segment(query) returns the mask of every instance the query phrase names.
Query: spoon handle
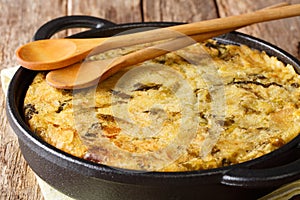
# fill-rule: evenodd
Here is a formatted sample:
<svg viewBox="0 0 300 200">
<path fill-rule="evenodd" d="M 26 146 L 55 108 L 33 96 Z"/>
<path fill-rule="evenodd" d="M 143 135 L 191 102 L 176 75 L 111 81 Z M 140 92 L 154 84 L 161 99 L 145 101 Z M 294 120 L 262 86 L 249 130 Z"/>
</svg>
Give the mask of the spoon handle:
<svg viewBox="0 0 300 200">
<path fill-rule="evenodd" d="M 107 71 L 102 75 L 100 81 L 102 81 L 114 74 L 122 68 L 125 67 L 130 66 L 149 60 L 176 50 L 180 49 L 198 42 L 200 42 L 208 39 L 234 30 L 235 29 L 225 29 L 227 30 L 222 30 L 201 34 L 183 37 L 180 37 L 169 41 L 159 44 L 143 49 L 131 53 L 118 58 L 112 62 L 108 68 L 106 68 Z"/>
<path fill-rule="evenodd" d="M 79 63 L 57 70 L 49 72 L 47 76 L 47 82 L 54 87 L 64 89 L 78 89 L 92 86 L 96 84 L 100 81 L 102 81 L 114 74 L 122 68 L 125 67 L 140 63 L 142 62 L 179 49 L 197 42 L 206 40 L 215 36 L 223 34 L 242 27 L 233 27 L 235 28 L 223 29 L 199 34 L 195 34 L 188 37 L 180 35 L 181 36 L 176 38 L 163 43 L 159 44 L 143 49 L 137 51 L 126 55 L 109 60 L 92 61 L 84 64 Z M 280 3 L 262 10 L 269 10 L 279 8 L 286 7 L 287 3 Z M 93 73 L 91 74 L 91 70 Z"/>
<path fill-rule="evenodd" d="M 296 16 L 300 16 L 300 4 L 290 5 L 285 4 L 287 3 L 276 4 L 276 5 L 253 12 L 244 14 L 208 20 L 181 25 L 141 32 L 125 35 L 113 37 L 107 40 L 96 49 L 95 52 L 99 53 L 110 49 L 138 44 L 140 44 L 178 37 L 181 35 L 193 35 L 215 31 L 227 29 L 234 29 L 256 23 L 268 21 Z"/>
<path fill-rule="evenodd" d="M 182 48 L 187 46 L 213 37 L 224 33 L 232 31 L 232 29 L 228 30 L 224 30 L 190 36 L 191 37 L 181 37 L 159 44 L 143 49 L 131 53 L 124 56 L 118 57 L 112 59 L 95 61 L 91 61 L 84 63 L 77 63 L 68 67 L 63 68 L 49 72 L 46 78 L 47 82 L 54 87 L 62 89 L 79 89 L 89 87 L 95 85 L 111 76 L 120 70 L 120 69 L 140 63 L 144 61 L 152 59 L 170 52 L 175 51 Z M 92 71 L 94 73 L 89 73 Z"/>
<path fill-rule="evenodd" d="M 246 26 L 246 25 L 280 19 L 292 17 L 300 15 L 300 4 L 293 5 L 277 7 L 270 9 L 264 9 L 244 14 L 209 20 L 203 21 L 171 27 L 168 29 L 180 32 L 187 35 L 192 35 L 194 34 L 208 32 L 220 30 Z"/>
</svg>

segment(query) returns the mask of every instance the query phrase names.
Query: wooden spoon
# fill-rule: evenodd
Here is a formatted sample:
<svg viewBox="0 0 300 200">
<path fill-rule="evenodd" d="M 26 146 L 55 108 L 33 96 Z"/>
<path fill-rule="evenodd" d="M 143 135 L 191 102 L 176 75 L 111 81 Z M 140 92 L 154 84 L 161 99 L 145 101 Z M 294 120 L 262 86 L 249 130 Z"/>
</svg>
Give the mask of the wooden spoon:
<svg viewBox="0 0 300 200">
<path fill-rule="evenodd" d="M 48 84 L 56 88 L 65 89 L 77 89 L 84 88 L 92 86 L 114 74 L 122 68 L 136 64 L 165 54 L 169 52 L 174 51 L 197 42 L 205 40 L 224 33 L 232 31 L 233 30 L 224 30 L 212 32 L 204 34 L 194 35 L 190 37 L 182 37 L 175 39 L 143 49 L 137 51 L 129 54 L 111 59 L 107 59 L 103 60 L 82 62 L 71 65 L 71 66 L 55 70 L 49 72 L 46 77 Z"/>
<path fill-rule="evenodd" d="M 181 48 L 187 46 L 196 42 L 205 40 L 218 35 L 234 30 L 234 28 L 229 29 L 194 35 L 190 37 L 183 37 L 179 38 L 157 45 L 140 50 L 124 56 L 106 60 L 93 61 L 81 63 L 77 63 L 68 67 L 61 69 L 52 71 L 48 73 L 46 79 L 49 84 L 57 88 L 66 89 L 85 88 L 94 85 L 110 76 L 115 73 L 123 67 L 133 65 L 156 57 Z M 286 6 L 286 3 L 282 3 L 264 9 L 271 9 Z"/>
<path fill-rule="evenodd" d="M 34 70 L 51 70 L 61 68 L 73 64 L 82 60 L 92 51 L 95 53 L 99 53 L 111 49 L 139 44 L 178 37 L 178 34 L 187 35 L 193 35 L 228 29 L 226 30 L 234 29 L 255 23 L 290 17 L 296 16 L 300 15 L 300 4 L 293 5 L 269 9 L 265 9 L 258 11 L 241 15 L 233 16 L 181 25 L 147 31 L 125 35 L 108 38 L 88 39 L 60 39 L 42 40 L 29 43 L 17 49 L 16 53 L 18 62 L 24 67 Z"/>
</svg>

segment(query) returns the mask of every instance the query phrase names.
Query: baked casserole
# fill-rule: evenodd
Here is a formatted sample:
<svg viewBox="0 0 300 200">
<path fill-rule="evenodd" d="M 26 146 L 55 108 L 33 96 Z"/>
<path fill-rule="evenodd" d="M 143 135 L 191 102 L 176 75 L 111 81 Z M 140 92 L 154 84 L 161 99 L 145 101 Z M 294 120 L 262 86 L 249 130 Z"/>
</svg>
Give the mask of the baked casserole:
<svg viewBox="0 0 300 200">
<path fill-rule="evenodd" d="M 165 55 L 122 70 L 94 87 L 77 90 L 67 90 L 57 89 L 49 86 L 45 80 L 46 73 L 42 72 L 37 75 L 30 86 L 25 97 L 24 110 L 26 120 L 33 131 L 46 142 L 69 154 L 98 163 L 120 168 L 154 171 L 181 171 L 202 170 L 227 166 L 248 161 L 266 154 L 281 147 L 299 134 L 300 130 L 300 79 L 293 66 L 284 64 L 275 57 L 268 56 L 265 52 L 261 52 L 242 45 L 221 44 L 214 40 L 208 40 Z M 90 60 L 106 59 L 131 52 L 134 48 L 120 48 L 90 57 Z M 139 44 L 135 49 L 144 47 Z"/>
</svg>

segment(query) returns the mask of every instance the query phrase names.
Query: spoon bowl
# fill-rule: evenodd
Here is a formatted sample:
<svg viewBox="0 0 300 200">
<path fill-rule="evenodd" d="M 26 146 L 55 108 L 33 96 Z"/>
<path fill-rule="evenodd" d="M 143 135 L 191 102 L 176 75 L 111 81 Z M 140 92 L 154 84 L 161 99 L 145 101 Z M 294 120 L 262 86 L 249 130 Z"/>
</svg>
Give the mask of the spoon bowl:
<svg viewBox="0 0 300 200">
<path fill-rule="evenodd" d="M 109 70 L 112 66 L 111 64 L 119 58 L 113 58 L 115 59 L 110 59 L 95 61 L 84 62 L 76 63 L 66 68 L 51 71 L 47 74 L 46 79 L 47 83 L 52 86 L 56 88 L 63 89 L 77 89 L 89 87 L 97 84 L 101 80 L 105 79 L 104 73 Z"/>
<path fill-rule="evenodd" d="M 18 61 L 22 65 L 29 69 L 34 70 L 54 70 L 62 67 L 63 66 L 67 66 L 80 61 L 84 59 L 93 49 L 101 44 L 106 38 L 95 38 L 91 39 L 61 39 L 41 40 L 35 41 L 27 44 L 17 49 L 16 53 Z"/>
</svg>

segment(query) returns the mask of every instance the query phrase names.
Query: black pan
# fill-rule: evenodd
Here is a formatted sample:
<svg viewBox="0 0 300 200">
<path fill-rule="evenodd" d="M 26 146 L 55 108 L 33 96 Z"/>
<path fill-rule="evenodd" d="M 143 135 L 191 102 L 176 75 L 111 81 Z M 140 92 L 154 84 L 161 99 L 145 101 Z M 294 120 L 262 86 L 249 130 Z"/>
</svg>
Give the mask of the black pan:
<svg viewBox="0 0 300 200">
<path fill-rule="evenodd" d="M 300 152 L 299 147 L 300 135 L 290 142 L 277 150 L 256 159 L 243 163 L 226 167 L 208 170 L 185 172 L 146 172 L 118 169 L 103 165 L 90 162 L 70 155 L 59 150 L 44 142 L 31 131 L 24 120 L 23 107 L 24 95 L 36 73 L 21 67 L 16 73 L 9 86 L 7 101 L 7 113 L 9 121 L 18 138 L 21 151 L 29 165 L 37 175 L 56 189 L 73 198 L 88 200 L 96 199 L 107 200 L 136 200 L 140 199 L 147 200 L 162 200 L 167 199 L 171 200 L 208 199 L 256 199 L 267 194 L 285 184 L 300 179 Z M 55 33 L 64 29 L 78 27 L 87 27 L 92 29 L 70 36 L 76 38 L 105 37 L 117 34 L 124 31 L 138 28 L 147 29 L 155 27 L 164 27 L 179 24 L 172 22 L 134 23 L 117 25 L 106 20 L 87 16 L 71 16 L 55 19 L 45 24 L 37 31 L 33 39 L 35 40 L 49 38 Z M 300 62 L 284 51 L 262 40 L 237 32 L 233 32 L 216 38 L 219 42 L 229 44 L 245 44 L 253 48 L 264 51 L 279 58 L 284 63 L 293 65 L 298 73 L 300 69 Z"/>
</svg>

